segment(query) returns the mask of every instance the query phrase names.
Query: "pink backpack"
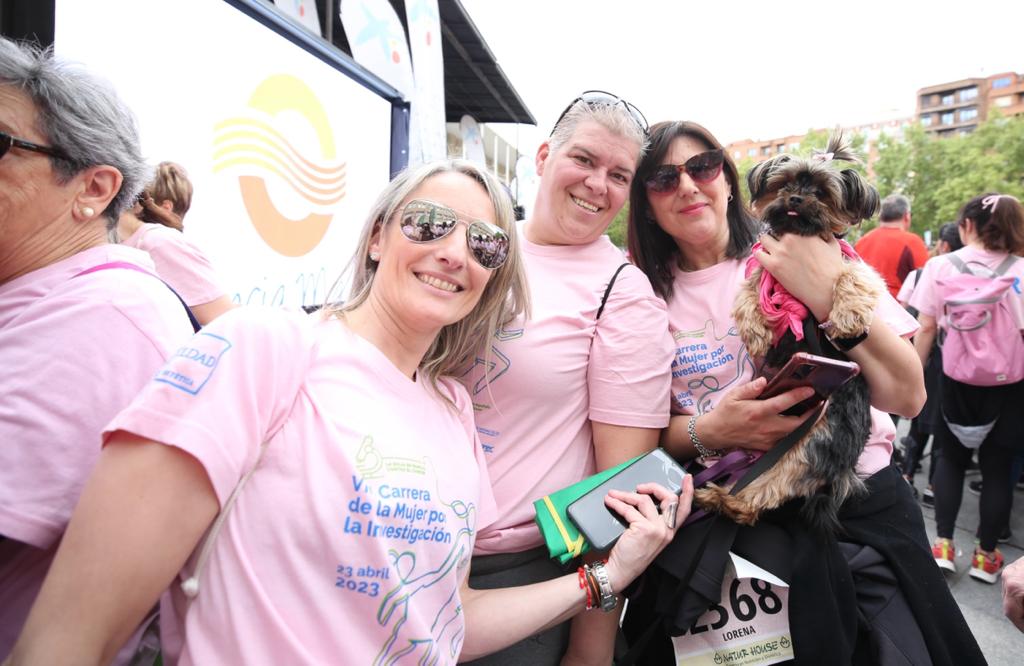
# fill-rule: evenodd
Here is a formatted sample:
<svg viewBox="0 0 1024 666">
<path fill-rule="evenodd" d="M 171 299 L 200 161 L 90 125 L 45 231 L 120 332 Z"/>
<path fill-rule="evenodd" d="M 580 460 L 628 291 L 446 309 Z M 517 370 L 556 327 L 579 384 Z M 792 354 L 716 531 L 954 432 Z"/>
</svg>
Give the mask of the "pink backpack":
<svg viewBox="0 0 1024 666">
<path fill-rule="evenodd" d="M 969 262 L 981 268 L 978 273 L 958 257 L 951 254 L 946 257 L 958 269 L 959 273 L 936 281 L 946 319 L 944 340 L 942 349 L 944 374 L 957 381 L 974 386 L 992 386 L 1013 384 L 1024 378 L 1024 341 L 1010 299 L 1015 298 L 1016 278 L 1004 275 L 1017 258 L 1010 254 L 994 271 L 977 262 Z"/>
</svg>

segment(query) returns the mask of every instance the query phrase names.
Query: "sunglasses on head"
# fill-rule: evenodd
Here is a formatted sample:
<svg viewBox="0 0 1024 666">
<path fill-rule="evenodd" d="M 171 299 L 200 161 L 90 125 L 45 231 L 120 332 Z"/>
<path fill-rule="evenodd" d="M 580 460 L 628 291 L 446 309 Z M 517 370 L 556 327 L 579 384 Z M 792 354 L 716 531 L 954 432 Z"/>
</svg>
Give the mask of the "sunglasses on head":
<svg viewBox="0 0 1024 666">
<path fill-rule="evenodd" d="M 460 221 L 457 214 L 450 208 L 425 200 L 418 199 L 410 202 L 403 208 L 400 217 L 400 228 L 404 237 L 413 243 L 427 243 L 436 241 L 446 237 L 461 223 L 466 224 L 466 242 L 471 254 L 476 262 L 486 269 L 495 270 L 504 264 L 509 255 L 511 239 L 503 230 L 492 224 L 480 220 Z"/>
<path fill-rule="evenodd" d="M 4 156 L 14 147 L 43 154 L 62 159 L 68 159 L 66 155 L 58 149 L 37 144 L 16 138 L 9 134 L 4 132 L 0 132 L 0 159 Z"/>
<path fill-rule="evenodd" d="M 681 165 L 662 165 L 656 168 L 653 173 L 644 180 L 644 184 L 648 192 L 661 193 L 671 192 L 678 188 L 682 172 L 686 172 L 694 182 L 702 184 L 712 181 L 721 173 L 725 159 L 724 150 L 716 149 L 694 155 Z"/>
<path fill-rule="evenodd" d="M 630 116 L 642 131 L 645 137 L 649 134 L 649 126 L 647 120 L 637 107 L 625 100 L 609 92 L 597 90 L 590 90 L 584 92 L 570 103 L 563 111 L 554 125 L 551 135 L 569 111 L 578 103 L 583 102 L 592 108 L 599 106 L 612 106 L 620 104 L 626 109 Z"/>
</svg>

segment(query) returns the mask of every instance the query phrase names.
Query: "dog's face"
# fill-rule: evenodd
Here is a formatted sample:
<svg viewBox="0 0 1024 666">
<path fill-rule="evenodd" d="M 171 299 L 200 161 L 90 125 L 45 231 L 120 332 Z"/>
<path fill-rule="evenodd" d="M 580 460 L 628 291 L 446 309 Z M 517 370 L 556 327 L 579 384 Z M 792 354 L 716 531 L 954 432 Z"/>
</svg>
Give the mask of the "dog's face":
<svg viewBox="0 0 1024 666">
<path fill-rule="evenodd" d="M 850 207 L 842 173 L 822 163 L 801 159 L 792 159 L 773 168 L 767 179 L 764 192 L 757 203 L 763 221 L 769 225 L 773 233 L 780 235 L 790 233 L 806 236 L 817 235 L 828 241 L 833 236 L 840 237 L 846 233 L 851 225 L 860 221 L 850 214 Z"/>
</svg>

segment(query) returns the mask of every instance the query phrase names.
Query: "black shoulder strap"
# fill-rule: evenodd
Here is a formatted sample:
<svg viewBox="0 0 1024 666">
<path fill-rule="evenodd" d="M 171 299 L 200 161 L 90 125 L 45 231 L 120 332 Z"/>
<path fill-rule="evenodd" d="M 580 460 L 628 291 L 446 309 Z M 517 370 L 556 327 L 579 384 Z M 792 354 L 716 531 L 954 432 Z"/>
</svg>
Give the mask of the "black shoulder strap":
<svg viewBox="0 0 1024 666">
<path fill-rule="evenodd" d="M 602 297 L 595 319 L 600 319 L 611 291 L 619 274 L 625 267 L 631 265 L 628 261 L 619 266 L 610 279 Z"/>
</svg>

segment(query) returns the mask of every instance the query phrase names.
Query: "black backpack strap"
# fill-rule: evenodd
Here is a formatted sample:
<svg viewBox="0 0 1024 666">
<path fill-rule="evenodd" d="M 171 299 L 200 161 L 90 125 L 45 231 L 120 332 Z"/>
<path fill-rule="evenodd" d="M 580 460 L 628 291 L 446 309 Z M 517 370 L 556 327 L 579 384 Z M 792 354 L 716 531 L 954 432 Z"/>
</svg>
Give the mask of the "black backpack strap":
<svg viewBox="0 0 1024 666">
<path fill-rule="evenodd" d="M 619 274 L 625 267 L 631 265 L 628 261 L 619 266 L 610 279 L 602 297 L 595 319 L 600 319 L 611 291 Z"/>
</svg>

